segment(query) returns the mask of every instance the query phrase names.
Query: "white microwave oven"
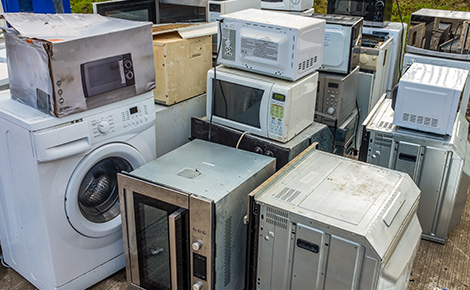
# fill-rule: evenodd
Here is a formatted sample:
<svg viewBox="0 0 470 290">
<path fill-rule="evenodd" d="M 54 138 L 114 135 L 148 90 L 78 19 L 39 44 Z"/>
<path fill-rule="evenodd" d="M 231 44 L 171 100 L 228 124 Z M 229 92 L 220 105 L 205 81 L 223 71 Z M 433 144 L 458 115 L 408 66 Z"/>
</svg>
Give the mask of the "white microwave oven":
<svg viewBox="0 0 470 290">
<path fill-rule="evenodd" d="M 399 81 L 394 113 L 393 124 L 403 127 L 442 135 L 451 135 L 458 111 L 465 115 L 467 107 L 469 95 L 469 70 L 417 63 L 413 63 Z"/>
<path fill-rule="evenodd" d="M 257 9 L 261 9 L 261 0 L 209 0 L 207 7 L 207 22 L 215 22 L 219 16 L 225 14 L 251 8 Z"/>
<path fill-rule="evenodd" d="M 261 8 L 264 9 L 272 10 L 295 11 L 299 11 L 301 12 L 312 8 L 313 6 L 313 0 L 262 0 L 261 3 Z"/>
<path fill-rule="evenodd" d="M 221 16 L 221 28 L 218 34 L 219 53 L 218 60 L 220 64 L 254 72 L 294 81 L 319 69 L 323 59 L 323 47 L 325 31 L 325 20 L 318 19 L 285 13 L 254 9 L 248 9 Z"/>
<path fill-rule="evenodd" d="M 209 70 L 207 80 L 207 117 L 214 122 L 259 136 L 285 143 L 313 123 L 318 82 L 318 71 L 295 82 L 287 81 L 220 66 L 218 66 L 214 75 L 214 69 Z"/>
</svg>

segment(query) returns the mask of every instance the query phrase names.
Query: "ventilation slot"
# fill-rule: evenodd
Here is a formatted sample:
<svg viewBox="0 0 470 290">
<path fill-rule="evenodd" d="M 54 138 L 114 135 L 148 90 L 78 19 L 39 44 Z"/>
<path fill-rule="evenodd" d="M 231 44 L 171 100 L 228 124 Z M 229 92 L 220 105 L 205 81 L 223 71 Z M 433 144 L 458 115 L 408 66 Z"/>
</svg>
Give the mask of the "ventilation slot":
<svg viewBox="0 0 470 290">
<path fill-rule="evenodd" d="M 402 119 L 404 122 L 409 122 L 409 117 L 411 116 L 407 113 L 404 113 Z"/>
<path fill-rule="evenodd" d="M 409 116 L 411 117 L 410 118 L 409 122 L 412 123 L 416 123 L 417 116 L 413 114 Z"/>
<path fill-rule="evenodd" d="M 232 265 L 231 261 L 232 239 L 232 217 L 229 217 L 225 222 L 225 246 L 224 261 L 225 265 L 224 267 L 225 271 L 224 272 L 224 286 L 226 287 L 231 281 L 231 265 Z"/>
<path fill-rule="evenodd" d="M 425 117 L 424 120 L 424 124 L 422 125 L 429 126 L 430 126 L 431 120 L 431 118 L 427 117 Z"/>
<path fill-rule="evenodd" d="M 287 229 L 288 219 L 287 220 L 288 214 L 288 213 L 281 210 L 275 209 L 276 208 L 267 207 L 266 220 L 266 222 L 274 225 L 283 229 Z"/>
<path fill-rule="evenodd" d="M 392 145 L 393 140 L 393 136 L 389 135 L 387 135 L 377 134 L 375 138 L 375 142 L 373 142 L 377 145 L 387 147 L 391 147 Z"/>
<path fill-rule="evenodd" d="M 393 125 L 393 124 L 389 122 L 382 121 L 380 122 L 378 127 L 381 128 L 391 129 Z"/>
<path fill-rule="evenodd" d="M 283 189 L 276 195 L 274 197 L 279 199 L 290 203 L 291 202 L 301 193 L 300 191 L 287 187 L 286 187 Z"/>
<path fill-rule="evenodd" d="M 437 127 L 438 125 L 438 119 L 432 118 L 431 126 L 433 127 Z"/>
<path fill-rule="evenodd" d="M 308 69 L 313 66 L 316 61 L 314 58 L 309 58 L 311 59 L 308 59 L 300 63 L 299 64 L 299 70 L 304 70 Z"/>
</svg>

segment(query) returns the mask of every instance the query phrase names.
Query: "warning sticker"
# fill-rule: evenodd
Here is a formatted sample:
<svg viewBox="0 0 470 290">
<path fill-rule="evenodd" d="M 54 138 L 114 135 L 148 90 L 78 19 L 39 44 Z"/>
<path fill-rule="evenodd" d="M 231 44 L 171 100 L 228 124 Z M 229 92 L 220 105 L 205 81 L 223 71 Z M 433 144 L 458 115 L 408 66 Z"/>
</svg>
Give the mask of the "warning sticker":
<svg viewBox="0 0 470 290">
<path fill-rule="evenodd" d="M 241 40 L 241 54 L 245 56 L 252 56 L 270 60 L 277 61 L 279 52 L 279 44 L 274 42 L 260 39 L 256 39 L 252 38 L 242 37 Z"/>
<path fill-rule="evenodd" d="M 326 47 L 330 46 L 331 40 L 331 33 L 325 32 L 324 42 L 324 46 Z"/>
</svg>

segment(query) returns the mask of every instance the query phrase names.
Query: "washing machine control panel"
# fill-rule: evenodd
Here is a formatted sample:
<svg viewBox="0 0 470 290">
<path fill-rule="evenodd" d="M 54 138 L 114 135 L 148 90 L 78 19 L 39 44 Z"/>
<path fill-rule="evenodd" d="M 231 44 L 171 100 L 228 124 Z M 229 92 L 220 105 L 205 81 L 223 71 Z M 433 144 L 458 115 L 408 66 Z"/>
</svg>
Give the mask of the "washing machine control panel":
<svg viewBox="0 0 470 290">
<path fill-rule="evenodd" d="M 151 109 L 154 104 L 153 97 L 148 99 L 125 106 L 94 116 L 90 121 L 92 127 L 93 137 L 95 139 L 108 138 L 112 135 L 117 135 L 125 132 L 134 130 L 134 129 L 154 121 L 155 116 Z"/>
</svg>

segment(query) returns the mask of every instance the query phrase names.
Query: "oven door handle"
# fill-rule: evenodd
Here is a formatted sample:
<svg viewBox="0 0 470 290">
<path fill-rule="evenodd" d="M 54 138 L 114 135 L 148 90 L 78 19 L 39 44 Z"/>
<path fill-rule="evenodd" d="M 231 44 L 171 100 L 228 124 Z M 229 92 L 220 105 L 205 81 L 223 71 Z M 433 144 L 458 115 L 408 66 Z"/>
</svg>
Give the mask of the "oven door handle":
<svg viewBox="0 0 470 290">
<path fill-rule="evenodd" d="M 170 254 L 170 260 L 171 290 L 178 290 L 178 270 L 177 263 L 178 265 L 177 256 L 177 243 L 176 239 L 177 231 L 177 222 L 182 218 L 184 213 L 185 213 L 186 209 L 180 208 L 169 215 L 169 232 Z"/>
</svg>

